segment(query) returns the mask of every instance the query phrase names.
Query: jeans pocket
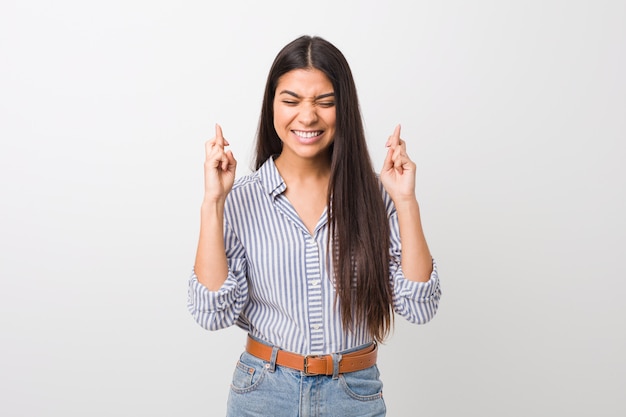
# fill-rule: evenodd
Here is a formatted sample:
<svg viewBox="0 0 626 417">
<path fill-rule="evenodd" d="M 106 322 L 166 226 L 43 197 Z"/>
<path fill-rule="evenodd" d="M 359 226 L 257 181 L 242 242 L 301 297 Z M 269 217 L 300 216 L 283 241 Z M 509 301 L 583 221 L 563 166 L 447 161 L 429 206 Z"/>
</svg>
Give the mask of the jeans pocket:
<svg viewBox="0 0 626 417">
<path fill-rule="evenodd" d="M 347 394 L 351 397 L 358 400 L 365 401 L 376 400 L 382 398 L 382 390 L 383 384 L 379 377 L 380 375 L 377 367 L 375 364 L 374 366 L 360 371 L 351 372 L 339 375 L 340 384 L 341 384 Z"/>
<path fill-rule="evenodd" d="M 264 378 L 266 371 L 266 369 L 262 361 L 258 360 L 250 360 L 245 352 L 240 358 L 236 365 L 233 375 L 231 385 L 232 390 L 238 393 L 242 393 L 251 391 L 257 388 L 258 386 Z"/>
</svg>

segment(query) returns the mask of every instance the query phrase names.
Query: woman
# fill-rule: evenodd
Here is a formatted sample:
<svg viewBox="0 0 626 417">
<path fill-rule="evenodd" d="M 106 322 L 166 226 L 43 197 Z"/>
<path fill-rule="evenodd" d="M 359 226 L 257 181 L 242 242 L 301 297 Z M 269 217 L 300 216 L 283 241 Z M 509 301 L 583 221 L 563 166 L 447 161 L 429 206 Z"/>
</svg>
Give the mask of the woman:
<svg viewBox="0 0 626 417">
<path fill-rule="evenodd" d="M 367 149 L 354 80 L 343 54 L 323 38 L 303 36 L 286 45 L 277 55 L 269 73 L 262 106 L 256 149 L 256 171 L 235 181 L 236 162 L 218 124 L 215 137 L 206 143 L 205 194 L 201 210 L 201 228 L 195 264 L 189 287 L 189 309 L 197 322 L 211 331 L 235 324 L 248 332 L 247 347 L 236 366 L 228 402 L 228 416 L 382 416 L 386 413 L 376 361 L 377 343 L 383 341 L 391 329 L 394 312 L 415 323 L 425 323 L 435 315 L 441 293 L 437 273 L 422 230 L 418 203 L 415 196 L 415 165 L 408 156 L 398 126 L 386 143 L 388 150 L 380 176 L 375 175 Z"/>
</svg>

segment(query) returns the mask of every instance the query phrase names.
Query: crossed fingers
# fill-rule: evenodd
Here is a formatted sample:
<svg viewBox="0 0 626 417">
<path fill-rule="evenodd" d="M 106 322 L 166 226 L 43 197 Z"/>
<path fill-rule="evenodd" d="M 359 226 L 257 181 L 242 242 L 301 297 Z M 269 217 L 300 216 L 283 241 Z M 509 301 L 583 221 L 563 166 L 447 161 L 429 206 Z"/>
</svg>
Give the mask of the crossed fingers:
<svg viewBox="0 0 626 417">
<path fill-rule="evenodd" d="M 385 168 L 389 170 L 393 168 L 400 174 L 407 168 L 406 164 L 411 163 L 411 162 L 406 152 L 406 142 L 400 138 L 401 126 L 397 125 L 392 135 L 387 139 L 386 146 L 389 150 L 384 163 Z"/>
<path fill-rule="evenodd" d="M 224 148 L 230 144 L 223 136 L 222 130 L 220 125 L 216 123 L 215 130 L 215 137 L 206 142 L 205 148 L 206 152 L 206 160 L 216 168 L 220 167 L 224 171 L 228 170 L 229 165 L 231 162 L 232 156 L 230 155 L 230 151 L 225 152 Z"/>
</svg>

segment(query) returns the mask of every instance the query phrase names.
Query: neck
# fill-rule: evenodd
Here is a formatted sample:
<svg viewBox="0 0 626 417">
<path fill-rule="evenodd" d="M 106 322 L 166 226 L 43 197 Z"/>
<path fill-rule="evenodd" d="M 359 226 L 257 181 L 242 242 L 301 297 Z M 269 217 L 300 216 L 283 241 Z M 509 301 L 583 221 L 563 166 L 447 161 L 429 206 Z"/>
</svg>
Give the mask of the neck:
<svg viewBox="0 0 626 417">
<path fill-rule="evenodd" d="M 301 159 L 295 160 L 284 155 L 280 155 L 274 161 L 277 168 L 285 180 L 285 181 L 290 182 L 287 180 L 304 181 L 308 181 L 327 180 L 330 174 L 331 161 L 329 156 L 325 156 L 320 158 L 310 159 Z"/>
</svg>

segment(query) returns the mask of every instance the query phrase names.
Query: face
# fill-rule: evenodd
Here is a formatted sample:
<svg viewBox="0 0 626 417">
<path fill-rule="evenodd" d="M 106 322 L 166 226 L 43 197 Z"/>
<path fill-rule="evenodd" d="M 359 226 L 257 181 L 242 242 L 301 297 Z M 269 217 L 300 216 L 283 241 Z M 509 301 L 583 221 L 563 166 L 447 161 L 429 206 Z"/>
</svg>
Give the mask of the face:
<svg viewBox="0 0 626 417">
<path fill-rule="evenodd" d="M 334 138 L 336 117 L 334 90 L 331 82 L 324 73 L 316 69 L 297 69 L 286 73 L 280 77 L 277 86 L 273 105 L 274 115 L 274 127 L 283 143 L 281 158 L 307 159 L 312 160 L 317 159 L 327 161 L 328 149 Z"/>
</svg>

